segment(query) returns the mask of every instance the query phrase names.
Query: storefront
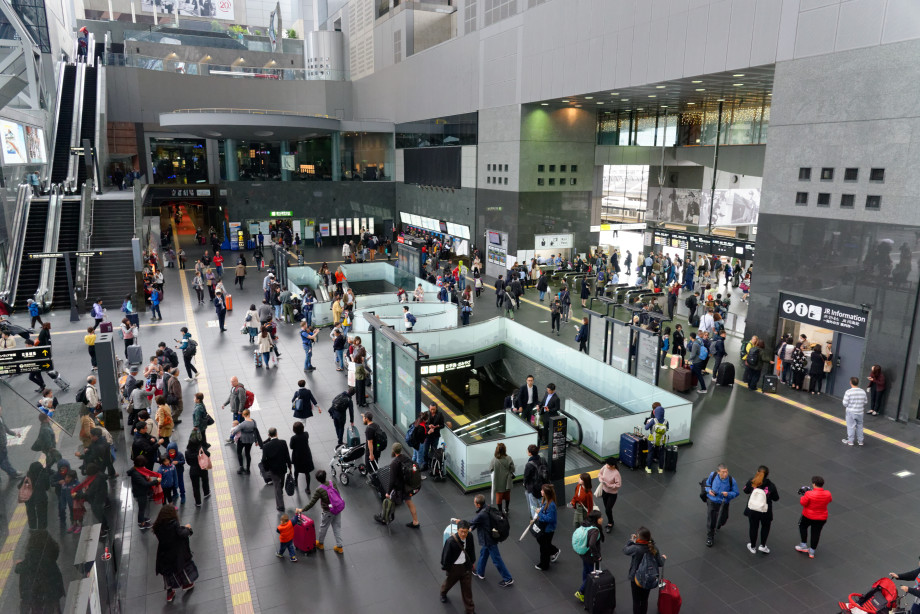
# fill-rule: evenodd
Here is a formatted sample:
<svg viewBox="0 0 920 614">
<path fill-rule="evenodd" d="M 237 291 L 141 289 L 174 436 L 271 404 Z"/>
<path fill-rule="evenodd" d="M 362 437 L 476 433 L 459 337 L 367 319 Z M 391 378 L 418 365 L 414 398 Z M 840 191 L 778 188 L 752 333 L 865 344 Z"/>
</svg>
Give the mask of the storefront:
<svg viewBox="0 0 920 614">
<path fill-rule="evenodd" d="M 822 345 L 822 351 L 826 353 L 826 342 L 831 341 L 832 367 L 821 390 L 836 397 L 842 397 L 849 387 L 849 377 L 861 375 L 867 371 L 863 367 L 865 352 L 865 339 L 868 329 L 870 313 L 861 306 L 829 302 L 804 296 L 781 292 L 779 296 L 778 331 L 777 340 L 784 334 L 791 335 L 797 343 L 803 333 L 809 346 L 816 343 Z"/>
</svg>

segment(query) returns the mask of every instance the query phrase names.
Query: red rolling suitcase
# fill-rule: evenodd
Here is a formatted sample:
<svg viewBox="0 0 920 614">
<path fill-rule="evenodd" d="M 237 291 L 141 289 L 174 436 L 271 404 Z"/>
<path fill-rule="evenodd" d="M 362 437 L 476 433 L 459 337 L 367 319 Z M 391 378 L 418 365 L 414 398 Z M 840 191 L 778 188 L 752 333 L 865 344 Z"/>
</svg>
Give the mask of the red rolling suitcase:
<svg viewBox="0 0 920 614">
<path fill-rule="evenodd" d="M 315 526 L 313 520 L 304 514 L 299 514 L 299 524 L 294 525 L 294 537 L 293 544 L 296 549 L 303 553 L 308 554 L 314 552 L 316 545 L 316 535 Z"/>
<path fill-rule="evenodd" d="M 673 370 L 672 377 L 672 389 L 677 392 L 684 393 L 689 392 L 693 386 L 692 381 L 692 373 L 687 367 L 679 366 Z"/>
<path fill-rule="evenodd" d="M 662 580 L 662 585 L 660 586 L 657 606 L 659 614 L 678 614 L 681 608 L 682 602 L 679 589 L 671 582 L 667 580 Z"/>
</svg>

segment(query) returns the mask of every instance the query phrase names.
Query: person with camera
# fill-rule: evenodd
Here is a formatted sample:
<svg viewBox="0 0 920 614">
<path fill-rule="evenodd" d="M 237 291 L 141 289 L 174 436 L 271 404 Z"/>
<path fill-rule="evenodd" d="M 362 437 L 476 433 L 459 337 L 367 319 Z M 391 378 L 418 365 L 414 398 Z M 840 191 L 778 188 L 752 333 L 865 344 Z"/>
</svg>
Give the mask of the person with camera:
<svg viewBox="0 0 920 614">
<path fill-rule="evenodd" d="M 812 476 L 812 486 L 804 486 L 799 489 L 800 503 L 803 509 L 799 524 L 801 543 L 795 547 L 796 551 L 809 554 L 809 558 L 814 558 L 822 530 L 828 518 L 827 505 L 832 502 L 832 494 L 824 488 L 824 478 L 820 476 Z M 809 543 L 808 532 L 811 527 L 811 538 Z"/>
<path fill-rule="evenodd" d="M 920 614 L 920 567 L 901 574 L 890 572 L 889 575 L 892 579 L 898 580 L 911 581 L 915 582 L 914 586 L 903 585 L 899 588 L 904 594 L 910 594 L 918 600 L 910 607 L 909 614 Z"/>
</svg>

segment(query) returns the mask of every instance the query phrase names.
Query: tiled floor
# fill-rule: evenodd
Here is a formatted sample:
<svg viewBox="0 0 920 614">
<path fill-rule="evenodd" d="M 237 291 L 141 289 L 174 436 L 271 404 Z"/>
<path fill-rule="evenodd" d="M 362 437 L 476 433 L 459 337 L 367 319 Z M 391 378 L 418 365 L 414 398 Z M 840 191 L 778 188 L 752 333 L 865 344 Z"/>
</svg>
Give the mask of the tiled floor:
<svg viewBox="0 0 920 614">
<path fill-rule="evenodd" d="M 850 592 L 862 591 L 890 570 L 903 571 L 915 565 L 920 522 L 910 511 L 920 503 L 920 459 L 915 452 L 870 437 L 864 449 L 842 446 L 842 426 L 790 404 L 737 386 L 696 395 L 692 445 L 681 448 L 678 472 L 659 475 L 627 471 L 615 513 L 617 528 L 603 545 L 604 565 L 618 578 L 619 611 L 629 611 L 628 559 L 619 553 L 629 533 L 640 525 L 648 526 L 668 561 L 664 574 L 681 588 L 685 613 L 742 612 L 827 613 Z M 180 608 L 184 612 L 230 611 L 241 576 L 228 577 L 225 545 L 234 543 L 232 529 L 218 522 L 218 513 L 232 506 L 253 612 L 287 612 L 307 606 L 310 612 L 407 611 L 460 612 L 459 593 L 445 606 L 437 601 L 441 534 L 451 516 L 472 516 L 473 502 L 452 484 L 427 481 L 417 499 L 422 529 L 407 529 L 408 511 L 399 508 L 391 536 L 371 519 L 378 506 L 373 491 L 358 479 L 340 489 L 346 504 L 343 519 L 345 554 L 318 553 L 295 564 L 275 558 L 277 520 L 271 487 L 264 487 L 258 475 L 237 476 L 235 454 L 212 435 L 222 453 L 229 486 L 229 506 L 212 497 L 199 509 L 190 501 L 180 508 L 181 519 L 196 528 L 191 544 L 202 576 L 194 589 L 167 606 L 160 579 L 153 574 L 156 538 L 128 523 L 122 609 L 140 613 Z M 258 405 L 254 415 L 263 432 L 274 425 L 286 440 L 291 433 L 290 399 L 302 374 L 303 353 L 294 326 L 280 325 L 282 357 L 276 369 L 255 369 L 248 338 L 238 332 L 247 305 L 258 301 L 261 275 L 251 268 L 244 292 L 233 292 L 236 307 L 223 334 L 207 323 L 216 319 L 211 306 L 193 306 L 187 318 L 177 271 L 168 270 L 162 325 L 153 326 L 142 316 L 142 346 L 149 351 L 161 340 L 171 341 L 185 322 L 194 321 L 201 344 L 198 366 L 204 365 L 218 433 L 227 434 L 230 414 L 220 410 L 233 374 L 255 392 Z M 572 595 L 580 583 L 580 562 L 570 547 L 571 511 L 561 511 L 557 543 L 564 553 L 549 573 L 534 570 L 538 547 L 532 540 L 516 541 L 526 521 L 524 496 L 519 485 L 512 496 L 512 538 L 500 548 L 515 581 L 513 588 L 500 589 L 496 572 L 489 565 L 484 583 L 473 579 L 477 612 L 580 611 Z M 705 547 L 704 509 L 697 497 L 699 481 L 721 461 L 727 463 L 733 476 L 743 483 L 760 464 L 767 464 L 780 493 L 770 540 L 772 555 L 752 555 L 745 549 L 747 530 L 743 497 L 732 505 L 730 520 L 711 549 Z M 823 475 L 835 499 L 816 559 L 811 560 L 795 552 L 799 507 L 795 491 L 815 474 Z M 55 362 L 73 384 L 85 377 L 89 365 L 78 328 L 62 313 L 53 315 Z M 318 370 L 306 378 L 323 409 L 345 385 L 344 375 L 334 370 L 329 338 L 322 333 L 313 358 Z M 332 423 L 325 410 L 307 422 L 316 468 L 327 466 L 335 443 Z M 28 531 L 15 543 L 16 490 L 6 478 L 0 484 L 2 537 L 21 559 Z M 920 444 L 917 428 L 870 417 L 866 426 L 911 446 Z M 3 397 L 4 417 L 12 428 L 35 423 L 34 411 L 25 402 Z M 58 566 L 72 579 L 73 537 L 59 534 L 51 509 L 51 533 L 62 545 Z M 525 301 L 518 320 L 546 334 L 548 312 Z M 12 574 L 0 594 L 0 612 L 18 612 L 17 574 Z M 840 418 L 842 412 L 836 399 L 798 395 L 790 398 Z M 28 449 L 37 430 L 34 426 L 25 445 L 10 447 L 12 463 L 22 471 L 35 454 Z M 491 292 L 486 290 L 473 322 L 498 315 Z M 335 260 L 336 249 L 307 250 L 306 261 Z M 23 376 L 10 381 L 30 402 L 36 397 Z M 286 500 L 289 510 L 308 502 L 302 490 Z M 184 383 L 186 406 L 190 408 L 196 385 Z M 184 443 L 191 426 L 184 420 L 176 439 Z M 126 491 L 113 481 L 111 495 L 120 500 Z M 76 444 L 69 440 L 60 446 L 71 459 Z M 916 474 L 903 479 L 892 475 L 902 469 Z M 737 354 L 737 340 L 731 339 L 729 356 Z M 572 346 L 573 334 L 555 338 Z M 73 389 L 60 398 L 72 399 Z"/>
</svg>

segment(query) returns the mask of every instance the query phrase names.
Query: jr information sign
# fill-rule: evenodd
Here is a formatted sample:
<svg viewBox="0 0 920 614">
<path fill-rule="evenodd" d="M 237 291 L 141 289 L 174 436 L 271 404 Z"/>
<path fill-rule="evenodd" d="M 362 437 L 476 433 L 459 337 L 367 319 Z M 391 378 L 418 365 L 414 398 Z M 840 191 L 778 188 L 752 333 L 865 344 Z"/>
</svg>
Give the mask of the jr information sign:
<svg viewBox="0 0 920 614">
<path fill-rule="evenodd" d="M 865 337 L 867 332 L 868 312 L 856 307 L 828 302 L 780 292 L 780 317 L 791 320 L 819 326 L 839 332 L 859 337 Z"/>
</svg>

